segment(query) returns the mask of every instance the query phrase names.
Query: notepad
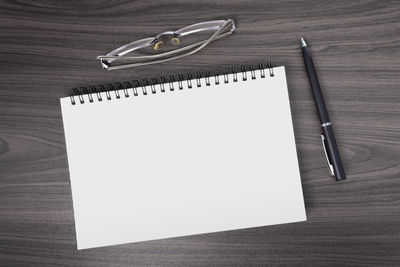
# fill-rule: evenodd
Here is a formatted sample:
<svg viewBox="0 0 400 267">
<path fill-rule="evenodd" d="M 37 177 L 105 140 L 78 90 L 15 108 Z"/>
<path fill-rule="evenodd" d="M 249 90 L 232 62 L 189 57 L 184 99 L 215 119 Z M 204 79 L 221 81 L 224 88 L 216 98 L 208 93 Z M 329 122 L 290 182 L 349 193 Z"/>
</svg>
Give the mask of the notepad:
<svg viewBox="0 0 400 267">
<path fill-rule="evenodd" d="M 302 221 L 306 220 L 305 210 L 284 67 L 274 67 L 272 75 L 257 70 L 185 80 L 173 79 L 159 83 L 146 83 L 114 91 L 99 91 L 60 99 L 66 142 L 78 249 L 82 249 L 126 243 L 137 242 Z"/>
</svg>

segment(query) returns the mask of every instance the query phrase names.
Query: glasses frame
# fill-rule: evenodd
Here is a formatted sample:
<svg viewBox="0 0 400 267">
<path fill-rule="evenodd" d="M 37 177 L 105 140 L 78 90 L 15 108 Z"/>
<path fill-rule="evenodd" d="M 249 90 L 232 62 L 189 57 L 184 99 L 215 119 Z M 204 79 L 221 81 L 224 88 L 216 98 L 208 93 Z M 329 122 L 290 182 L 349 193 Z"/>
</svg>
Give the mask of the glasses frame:
<svg viewBox="0 0 400 267">
<path fill-rule="evenodd" d="M 170 61 L 190 55 L 200 50 L 206 46 L 211 42 L 222 38 L 233 33 L 236 29 L 233 19 L 229 19 L 225 20 L 219 20 L 203 22 L 194 24 L 175 31 L 168 31 L 160 33 L 156 36 L 135 41 L 122 46 L 112 51 L 105 55 L 101 55 L 96 58 L 100 60 L 102 68 L 109 70 L 115 70 L 154 64 Z M 169 35 L 177 38 L 200 32 L 205 32 L 208 31 L 215 31 L 208 39 L 170 51 L 153 55 L 129 56 L 128 54 L 140 49 L 152 46 L 156 46 L 163 37 Z M 125 61 L 127 64 L 114 65 L 117 61 Z M 129 63 L 129 61 L 133 61 L 135 63 Z"/>
</svg>

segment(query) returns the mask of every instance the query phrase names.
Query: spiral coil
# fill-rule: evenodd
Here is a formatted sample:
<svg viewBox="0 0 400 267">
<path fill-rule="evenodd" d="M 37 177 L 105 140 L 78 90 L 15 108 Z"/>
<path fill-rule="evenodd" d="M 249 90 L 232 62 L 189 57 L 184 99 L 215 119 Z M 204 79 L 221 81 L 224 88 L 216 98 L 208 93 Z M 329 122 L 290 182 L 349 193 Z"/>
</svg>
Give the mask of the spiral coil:
<svg viewBox="0 0 400 267">
<path fill-rule="evenodd" d="M 86 103 L 84 96 L 85 95 L 90 103 L 94 101 L 95 96 L 99 102 L 105 100 L 110 100 L 113 98 L 120 99 L 122 93 L 125 98 L 132 96 L 128 89 L 133 91 L 133 97 L 134 96 L 139 96 L 139 89 L 143 95 L 156 94 L 157 92 L 156 86 L 159 86 L 159 91 L 162 93 L 169 89 L 171 91 L 178 90 L 182 90 L 185 83 L 188 89 L 195 87 L 202 87 L 202 79 L 204 82 L 205 86 L 210 86 L 213 80 L 215 85 L 219 85 L 221 83 L 230 83 L 229 76 L 231 74 L 234 82 L 238 82 L 238 73 L 234 66 L 230 70 L 226 69 L 221 75 L 218 71 L 213 76 L 210 72 L 206 72 L 203 76 L 201 72 L 197 72 L 195 78 L 192 73 L 188 73 L 184 76 L 183 74 L 173 75 L 169 75 L 169 79 L 163 75 L 159 78 L 144 79 L 141 81 L 136 80 L 132 82 L 128 81 L 121 82 L 117 82 L 114 84 L 109 83 L 95 86 L 73 88 L 70 96 L 71 104 L 74 105 L 78 103 L 82 104 Z M 256 79 L 256 73 L 260 72 L 260 78 L 265 78 L 267 73 L 270 77 L 274 77 L 274 69 L 271 62 L 269 62 L 265 65 L 260 62 L 256 68 L 254 65 L 247 66 L 243 65 L 240 68 L 241 78 L 244 82 L 248 79 Z M 178 88 L 174 87 L 177 83 Z M 248 72 L 250 73 L 250 77 L 248 77 Z M 220 75 L 223 80 L 220 81 Z"/>
</svg>

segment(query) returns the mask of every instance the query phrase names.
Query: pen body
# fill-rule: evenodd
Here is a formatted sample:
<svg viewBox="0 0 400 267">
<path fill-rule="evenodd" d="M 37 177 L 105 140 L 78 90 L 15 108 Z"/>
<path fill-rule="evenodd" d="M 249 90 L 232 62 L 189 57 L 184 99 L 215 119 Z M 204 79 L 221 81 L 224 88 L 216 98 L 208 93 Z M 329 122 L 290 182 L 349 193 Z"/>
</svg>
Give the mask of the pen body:
<svg viewBox="0 0 400 267">
<path fill-rule="evenodd" d="M 346 179 L 346 177 L 337 144 L 333 129 L 325 103 L 319 83 L 315 68 L 309 51 L 306 46 L 302 47 L 303 56 L 308 75 L 312 89 L 320 120 L 321 125 L 322 129 L 322 139 L 323 145 L 327 159 L 331 172 L 331 174 L 335 176 L 337 181 Z"/>
<path fill-rule="evenodd" d="M 310 54 L 307 48 L 308 47 L 303 47 L 302 50 L 305 64 L 309 78 L 313 93 L 319 116 L 321 124 L 331 121 L 330 120 L 328 113 L 322 93 L 319 83 L 315 68 Z"/>
</svg>

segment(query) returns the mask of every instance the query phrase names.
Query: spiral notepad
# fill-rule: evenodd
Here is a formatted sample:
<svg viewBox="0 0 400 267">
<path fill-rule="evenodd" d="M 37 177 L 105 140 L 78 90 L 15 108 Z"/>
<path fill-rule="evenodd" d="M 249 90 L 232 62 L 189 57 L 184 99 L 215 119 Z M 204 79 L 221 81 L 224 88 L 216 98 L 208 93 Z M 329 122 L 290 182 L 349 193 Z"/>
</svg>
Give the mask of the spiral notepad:
<svg viewBox="0 0 400 267">
<path fill-rule="evenodd" d="M 183 76 L 179 75 L 128 82 L 76 89 L 75 94 L 61 99 L 61 103 L 71 184 L 78 249 L 199 234 L 301 221 L 306 219 L 284 67 L 249 68 L 212 75 L 208 73 Z"/>
</svg>

